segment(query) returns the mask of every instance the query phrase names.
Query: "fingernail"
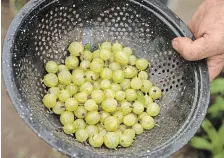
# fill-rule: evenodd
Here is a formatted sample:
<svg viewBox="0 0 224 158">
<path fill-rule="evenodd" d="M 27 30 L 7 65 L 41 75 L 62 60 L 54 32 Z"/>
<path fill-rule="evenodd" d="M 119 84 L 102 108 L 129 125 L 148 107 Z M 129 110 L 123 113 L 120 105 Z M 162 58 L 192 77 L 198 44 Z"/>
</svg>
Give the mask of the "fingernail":
<svg viewBox="0 0 224 158">
<path fill-rule="evenodd" d="M 179 42 L 178 41 L 174 39 L 172 42 L 172 47 L 176 50 L 178 51 Z"/>
</svg>

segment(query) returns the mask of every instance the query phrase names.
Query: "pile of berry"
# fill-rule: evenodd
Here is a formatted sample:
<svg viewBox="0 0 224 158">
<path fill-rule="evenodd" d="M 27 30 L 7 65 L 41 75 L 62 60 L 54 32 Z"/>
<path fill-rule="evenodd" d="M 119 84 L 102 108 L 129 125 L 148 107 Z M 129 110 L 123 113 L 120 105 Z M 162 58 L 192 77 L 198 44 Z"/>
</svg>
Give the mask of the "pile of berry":
<svg viewBox="0 0 224 158">
<path fill-rule="evenodd" d="M 50 110 L 60 116 L 60 120 L 63 126 L 64 133 L 69 134 L 74 134 L 77 141 L 82 142 L 88 141 L 91 146 L 96 147 L 100 147 L 104 144 L 107 148 L 116 149 L 117 146 L 127 147 L 131 146 L 134 141 L 136 135 L 143 133 L 143 131 L 152 129 L 155 125 L 154 117 L 159 114 L 160 108 L 158 104 L 153 101 L 161 97 L 161 89 L 153 85 L 149 78 L 147 70 L 150 66 L 149 62 L 143 58 L 137 58 L 133 53 L 131 48 L 125 47 L 118 43 L 103 42 L 96 51 L 90 53 L 90 45 L 83 46 L 80 42 L 74 42 L 69 45 L 70 56 L 65 59 L 65 64 L 58 65 L 55 61 L 48 61 L 45 68 L 48 73 L 44 76 L 43 83 L 49 88 L 47 93 L 43 98 L 43 104 Z"/>
</svg>

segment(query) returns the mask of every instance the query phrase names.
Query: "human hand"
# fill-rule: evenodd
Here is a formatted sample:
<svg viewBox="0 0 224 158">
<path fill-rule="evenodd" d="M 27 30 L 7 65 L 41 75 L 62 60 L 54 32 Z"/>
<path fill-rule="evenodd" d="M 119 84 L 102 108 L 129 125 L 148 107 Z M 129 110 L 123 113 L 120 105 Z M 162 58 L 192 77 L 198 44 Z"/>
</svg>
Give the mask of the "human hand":
<svg viewBox="0 0 224 158">
<path fill-rule="evenodd" d="M 216 77 L 217 77 L 222 70 L 224 66 L 224 0 L 205 0 L 200 6 L 193 17 L 190 21 L 188 25 L 189 28 L 192 32 L 196 39 L 195 41 L 185 37 L 178 37 L 173 40 L 172 43 L 173 48 L 183 56 L 187 60 L 193 61 L 196 60 L 200 60 L 207 57 L 207 62 L 209 70 L 210 80 L 211 82 Z"/>
</svg>

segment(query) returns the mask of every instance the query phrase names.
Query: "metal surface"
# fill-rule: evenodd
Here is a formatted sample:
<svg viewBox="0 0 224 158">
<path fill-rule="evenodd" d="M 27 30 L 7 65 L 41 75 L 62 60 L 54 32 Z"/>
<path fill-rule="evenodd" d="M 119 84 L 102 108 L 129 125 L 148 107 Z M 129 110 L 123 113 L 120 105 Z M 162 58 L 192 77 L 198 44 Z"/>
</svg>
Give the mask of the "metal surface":
<svg viewBox="0 0 224 158">
<path fill-rule="evenodd" d="M 204 117 L 207 107 L 209 99 L 209 82 L 206 61 L 188 62 L 178 55 L 171 47 L 170 41 L 177 36 L 193 37 L 182 21 L 175 16 L 172 12 L 158 2 L 152 0 L 148 1 L 138 1 L 130 0 L 123 1 L 89 0 L 83 1 L 79 0 L 75 1 L 56 1 L 44 0 L 38 1 L 34 0 L 27 4 L 14 19 L 9 29 L 4 43 L 3 56 L 3 74 L 7 90 L 12 101 L 19 114 L 32 129 L 42 138 L 60 151 L 68 155 L 75 157 L 104 157 L 108 156 L 139 157 L 149 155 L 152 157 L 164 157 L 170 155 L 184 145 L 194 134 L 200 125 Z M 81 41 L 84 43 L 91 43 L 92 47 L 105 40 L 113 42 L 118 41 L 126 46 L 132 47 L 136 56 L 146 58 L 151 62 L 152 68 L 150 71 L 150 79 L 163 90 L 163 96 L 159 101 L 161 108 L 161 113 L 156 119 L 160 127 L 155 127 L 153 130 L 145 132 L 137 138 L 133 146 L 129 148 L 120 148 L 114 151 L 104 148 L 98 149 L 94 149 L 89 146 L 76 142 L 74 138 L 66 135 L 61 131 L 58 117 L 54 115 L 50 115 L 44 107 L 41 101 L 45 88 L 41 83 L 41 79 L 45 73 L 44 68 L 45 62 L 52 59 L 61 63 L 67 54 L 67 46 L 72 41 Z"/>
</svg>

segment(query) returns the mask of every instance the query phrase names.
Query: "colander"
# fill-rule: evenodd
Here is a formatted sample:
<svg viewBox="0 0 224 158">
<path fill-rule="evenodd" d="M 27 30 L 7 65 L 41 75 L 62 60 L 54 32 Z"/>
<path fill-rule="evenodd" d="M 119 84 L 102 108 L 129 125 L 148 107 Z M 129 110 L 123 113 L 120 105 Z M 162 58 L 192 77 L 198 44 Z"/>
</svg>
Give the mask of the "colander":
<svg viewBox="0 0 224 158">
<path fill-rule="evenodd" d="M 154 0 L 31 0 L 19 13 L 14 19 L 11 24 L 5 39 L 2 58 L 2 69 L 7 90 L 12 102 L 19 114 L 35 133 L 59 151 L 73 157 L 143 157 L 148 156 L 154 158 L 166 157 L 170 155 L 186 144 L 195 133 L 199 127 L 205 115 L 209 100 L 209 81 L 207 65 L 205 60 L 194 62 L 185 61 L 181 56 L 172 49 L 171 44 L 171 40 L 177 36 L 186 36 L 193 39 L 193 36 L 182 21 L 177 16 L 161 3 Z M 115 150 L 108 149 L 104 147 L 97 149 L 91 147 L 87 144 L 83 144 L 76 141 L 74 137 L 64 134 L 62 131 L 58 116 L 49 113 L 43 105 L 41 100 L 46 89 L 41 80 L 45 74 L 44 66 L 48 60 L 54 60 L 59 63 L 63 63 L 65 58 L 68 54 L 67 47 L 73 41 L 80 41 L 84 44 L 90 43 L 93 51 L 98 44 L 106 40 L 113 42 L 119 42 L 134 49 L 134 54 L 138 57 L 143 57 L 149 60 L 152 66 L 149 71 L 150 79 L 162 89 L 163 95 L 158 102 L 161 107 L 161 114 L 156 117 L 156 121 L 159 126 L 136 137 L 136 140 L 132 146 L 128 148 L 119 148 Z"/>
</svg>

